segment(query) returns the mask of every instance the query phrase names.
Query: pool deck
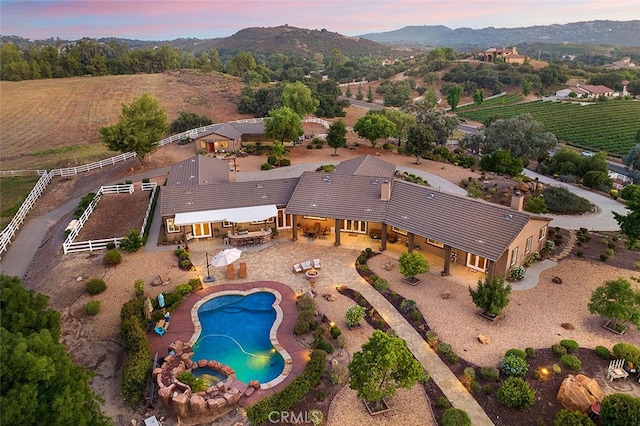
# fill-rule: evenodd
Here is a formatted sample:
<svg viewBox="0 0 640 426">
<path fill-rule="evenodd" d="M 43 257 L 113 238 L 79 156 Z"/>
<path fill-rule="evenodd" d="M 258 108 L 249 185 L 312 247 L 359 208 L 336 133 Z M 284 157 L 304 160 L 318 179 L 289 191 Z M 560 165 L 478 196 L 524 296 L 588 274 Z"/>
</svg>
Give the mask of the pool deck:
<svg viewBox="0 0 640 426">
<path fill-rule="evenodd" d="M 170 325 L 165 334 L 161 336 L 151 331 L 148 335 L 152 355 L 161 358 L 167 355 L 169 345 L 178 340 L 185 343 L 189 342 L 195 331 L 195 327 L 192 317 L 192 309 L 197 302 L 205 297 L 215 293 L 232 290 L 239 291 L 246 291 L 251 289 L 265 287 L 276 290 L 281 294 L 282 298 L 280 305 L 283 314 L 282 321 L 277 331 L 277 338 L 281 346 L 288 352 L 292 360 L 292 367 L 287 377 L 281 382 L 269 389 L 261 389 L 256 391 L 249 397 L 242 397 L 241 405 L 248 405 L 285 387 L 298 375 L 303 372 L 308 358 L 309 349 L 302 345 L 295 337 L 293 333 L 297 318 L 298 312 L 296 305 L 296 293 L 288 286 L 282 283 L 273 281 L 256 281 L 245 283 L 221 284 L 198 291 L 187 296 L 180 305 L 171 315 Z"/>
</svg>

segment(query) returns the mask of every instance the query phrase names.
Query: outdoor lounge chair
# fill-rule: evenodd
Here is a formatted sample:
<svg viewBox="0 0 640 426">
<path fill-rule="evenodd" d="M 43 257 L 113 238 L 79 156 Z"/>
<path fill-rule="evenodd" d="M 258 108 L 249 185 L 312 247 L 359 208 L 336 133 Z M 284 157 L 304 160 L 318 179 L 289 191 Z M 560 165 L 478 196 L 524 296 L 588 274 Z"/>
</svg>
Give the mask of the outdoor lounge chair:
<svg viewBox="0 0 640 426">
<path fill-rule="evenodd" d="M 619 360 L 614 360 L 610 362 L 607 372 L 607 377 L 611 382 L 615 379 L 628 377 L 628 372 L 624 369 L 625 361 L 624 359 L 617 359 Z"/>
<path fill-rule="evenodd" d="M 233 264 L 229 264 L 228 266 L 227 264 L 227 279 L 229 280 L 233 280 L 235 277 L 235 271 L 234 266 Z"/>
<path fill-rule="evenodd" d="M 305 261 L 300 264 L 302 268 L 303 272 L 305 272 L 311 269 L 312 269 L 312 262 L 310 261 Z"/>
<path fill-rule="evenodd" d="M 246 278 L 247 276 L 247 271 L 246 264 L 245 262 L 241 262 L 240 264 L 239 262 L 238 278 Z"/>
<path fill-rule="evenodd" d="M 293 265 L 292 264 L 292 269 L 294 273 L 296 273 L 303 272 L 303 271 L 302 267 L 300 263 L 298 263 Z"/>
<path fill-rule="evenodd" d="M 157 322 L 155 328 L 154 326 L 154 330 L 158 335 L 162 336 L 167 330 L 169 326 L 169 321 L 166 319 L 162 319 Z"/>
<path fill-rule="evenodd" d="M 321 263 L 320 259 L 313 259 L 313 268 L 317 269 L 321 269 Z"/>
</svg>

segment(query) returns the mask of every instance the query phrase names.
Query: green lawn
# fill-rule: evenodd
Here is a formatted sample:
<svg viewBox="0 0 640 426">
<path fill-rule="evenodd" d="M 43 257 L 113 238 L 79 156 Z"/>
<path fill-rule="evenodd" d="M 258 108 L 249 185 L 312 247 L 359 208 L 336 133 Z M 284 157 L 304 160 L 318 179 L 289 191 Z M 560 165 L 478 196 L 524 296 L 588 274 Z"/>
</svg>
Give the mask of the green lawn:
<svg viewBox="0 0 640 426">
<path fill-rule="evenodd" d="M 605 151 L 610 155 L 619 157 L 627 153 L 635 145 L 634 136 L 640 125 L 640 102 L 628 100 L 610 100 L 606 102 L 595 102 L 583 106 L 576 103 L 540 101 L 458 112 L 460 116 L 481 122 L 503 118 L 507 118 L 529 112 L 535 120 L 542 122 L 547 130 L 555 134 L 558 139 L 575 146 L 596 151 Z"/>
<path fill-rule="evenodd" d="M 0 229 L 4 229 L 11 220 L 39 179 L 39 176 L 28 176 L 24 177 L 6 177 L 0 178 Z"/>
</svg>

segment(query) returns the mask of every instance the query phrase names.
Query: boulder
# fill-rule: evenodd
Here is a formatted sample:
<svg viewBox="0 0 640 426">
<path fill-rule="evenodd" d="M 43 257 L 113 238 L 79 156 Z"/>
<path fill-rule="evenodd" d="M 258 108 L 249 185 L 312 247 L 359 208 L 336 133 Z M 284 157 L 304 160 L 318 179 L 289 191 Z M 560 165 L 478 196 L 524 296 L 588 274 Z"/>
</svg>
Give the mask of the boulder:
<svg viewBox="0 0 640 426">
<path fill-rule="evenodd" d="M 555 275 L 552 279 L 552 282 L 556 284 L 562 284 L 563 282 L 561 278 L 556 276 Z"/>
<path fill-rule="evenodd" d="M 189 399 L 186 393 L 177 393 L 173 395 L 172 404 L 173 408 L 179 419 L 186 419 L 188 414 L 188 401 Z"/>
<path fill-rule="evenodd" d="M 584 386 L 578 381 L 577 381 L 575 376 L 569 375 L 562 383 L 558 392 L 557 398 L 561 405 L 565 408 L 572 411 L 578 411 L 586 413 L 594 402 L 596 401 L 596 397 Z M 593 386 L 591 383 L 589 386 Z"/>
<path fill-rule="evenodd" d="M 576 377 L 576 381 L 582 385 L 592 395 L 598 400 L 601 401 L 605 396 L 597 381 L 582 374 L 578 374 Z"/>
<path fill-rule="evenodd" d="M 215 397 L 215 398 L 207 400 L 207 410 L 208 408 L 210 414 L 213 415 L 218 415 L 223 413 L 226 409 L 226 401 L 224 398 L 220 397 Z"/>
<path fill-rule="evenodd" d="M 255 380 L 251 380 L 248 385 L 252 388 L 254 389 L 258 389 L 260 388 L 260 384 L 259 381 Z"/>
<path fill-rule="evenodd" d="M 254 393 L 256 389 L 250 386 L 249 386 L 245 389 L 244 396 L 250 397 L 248 396 L 250 396 Z"/>
<path fill-rule="evenodd" d="M 175 387 L 174 383 L 168 387 L 163 387 L 158 390 L 158 394 L 160 398 L 162 405 L 167 410 L 170 406 L 171 397 L 173 390 Z"/>
<path fill-rule="evenodd" d="M 178 340 L 174 342 L 173 346 L 176 353 L 177 354 L 182 352 L 184 348 L 184 344 L 182 341 Z"/>
<path fill-rule="evenodd" d="M 481 333 L 478 337 L 478 340 L 483 344 L 489 344 L 491 341 L 490 337 L 486 335 L 482 334 Z"/>
<path fill-rule="evenodd" d="M 339 363 L 337 359 L 336 358 L 332 358 L 331 361 L 331 368 L 335 368 L 337 367 Z"/>
<path fill-rule="evenodd" d="M 203 359 L 204 360 L 199 360 L 197 363 L 198 367 L 206 367 L 208 365 L 208 361 Z"/>
<path fill-rule="evenodd" d="M 573 324 L 569 323 L 563 323 L 562 322 L 561 327 L 567 330 L 574 330 L 575 328 L 575 326 Z"/>
</svg>

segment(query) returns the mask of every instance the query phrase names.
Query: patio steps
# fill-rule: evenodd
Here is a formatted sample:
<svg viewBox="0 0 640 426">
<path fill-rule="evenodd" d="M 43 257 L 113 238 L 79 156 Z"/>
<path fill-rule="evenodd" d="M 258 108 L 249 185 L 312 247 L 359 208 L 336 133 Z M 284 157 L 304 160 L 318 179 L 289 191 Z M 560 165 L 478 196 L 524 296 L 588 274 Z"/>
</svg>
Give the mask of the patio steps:
<svg viewBox="0 0 640 426">
<path fill-rule="evenodd" d="M 577 234 L 575 230 L 569 230 L 569 238 L 566 245 L 562 251 L 555 256 L 549 259 L 556 262 L 568 256 L 571 252 L 575 246 L 577 241 Z"/>
</svg>

